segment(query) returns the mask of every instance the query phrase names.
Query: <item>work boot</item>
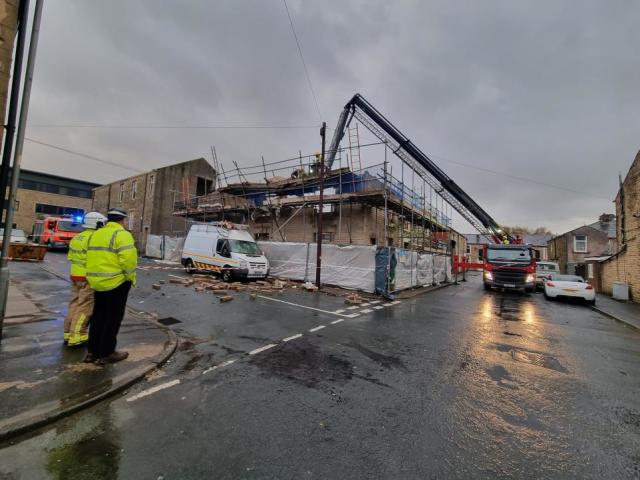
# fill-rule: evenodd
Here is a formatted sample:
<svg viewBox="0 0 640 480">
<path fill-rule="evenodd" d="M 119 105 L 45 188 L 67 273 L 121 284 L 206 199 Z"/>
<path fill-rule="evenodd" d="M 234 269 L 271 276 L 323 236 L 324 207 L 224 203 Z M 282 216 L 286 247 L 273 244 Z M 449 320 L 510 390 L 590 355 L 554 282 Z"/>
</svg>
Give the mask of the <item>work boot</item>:
<svg viewBox="0 0 640 480">
<path fill-rule="evenodd" d="M 84 363 L 92 363 L 96 361 L 96 357 L 91 353 L 87 353 L 84 359 L 83 360 Z"/>
<path fill-rule="evenodd" d="M 105 357 L 100 358 L 94 362 L 99 365 L 103 365 L 112 363 L 116 363 L 126 359 L 129 355 L 128 352 L 120 351 L 114 351 L 113 353 Z"/>
</svg>

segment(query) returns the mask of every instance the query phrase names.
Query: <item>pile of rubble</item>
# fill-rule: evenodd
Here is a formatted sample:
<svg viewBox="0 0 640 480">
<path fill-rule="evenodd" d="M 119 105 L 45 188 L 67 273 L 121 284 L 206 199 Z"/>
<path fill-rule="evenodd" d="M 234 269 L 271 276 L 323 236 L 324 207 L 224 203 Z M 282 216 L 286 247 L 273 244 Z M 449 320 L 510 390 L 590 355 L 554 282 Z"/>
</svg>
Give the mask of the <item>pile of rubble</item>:
<svg viewBox="0 0 640 480">
<path fill-rule="evenodd" d="M 234 282 L 228 283 L 214 276 L 206 274 L 195 274 L 190 277 L 183 277 L 172 275 L 168 276 L 169 283 L 179 285 L 186 287 L 193 287 L 197 293 L 211 292 L 218 297 L 221 303 L 227 302 L 233 300 L 229 292 L 246 292 L 250 294 L 252 299 L 258 294 L 269 293 L 277 293 L 281 292 L 287 288 L 295 289 L 300 288 L 296 284 L 275 278 L 270 278 L 266 280 L 258 280 L 250 283 Z M 162 285 L 166 283 L 163 279 L 152 285 L 153 290 L 162 290 Z M 314 288 L 308 288 L 304 284 L 301 288 L 312 291 L 318 290 L 315 286 L 311 285 Z"/>
</svg>

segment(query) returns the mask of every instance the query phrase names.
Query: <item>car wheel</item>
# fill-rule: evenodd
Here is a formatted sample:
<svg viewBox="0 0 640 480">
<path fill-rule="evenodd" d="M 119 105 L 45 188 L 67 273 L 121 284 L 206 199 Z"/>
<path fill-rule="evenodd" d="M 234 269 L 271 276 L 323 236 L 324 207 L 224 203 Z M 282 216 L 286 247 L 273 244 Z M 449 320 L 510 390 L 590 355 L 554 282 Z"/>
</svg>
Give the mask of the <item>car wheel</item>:
<svg viewBox="0 0 640 480">
<path fill-rule="evenodd" d="M 485 291 L 489 291 L 491 290 L 491 286 L 488 284 L 484 283 L 483 286 Z"/>
<path fill-rule="evenodd" d="M 195 272 L 195 267 L 194 269 L 193 261 L 190 259 L 186 259 L 184 267 L 185 267 L 185 271 L 186 273 L 191 275 L 192 274 Z"/>
<path fill-rule="evenodd" d="M 222 280 L 225 282 L 230 283 L 232 280 L 232 272 L 230 269 L 226 268 L 222 271 Z"/>
<path fill-rule="evenodd" d="M 551 296 L 550 298 L 546 291 L 544 291 L 543 294 L 545 299 L 550 300 L 551 298 Z"/>
<path fill-rule="evenodd" d="M 592 299 L 594 300 L 588 300 L 587 303 L 592 306 L 596 305 L 596 299 Z"/>
<path fill-rule="evenodd" d="M 530 294 L 535 293 L 535 288 L 525 288 L 525 293 Z"/>
</svg>

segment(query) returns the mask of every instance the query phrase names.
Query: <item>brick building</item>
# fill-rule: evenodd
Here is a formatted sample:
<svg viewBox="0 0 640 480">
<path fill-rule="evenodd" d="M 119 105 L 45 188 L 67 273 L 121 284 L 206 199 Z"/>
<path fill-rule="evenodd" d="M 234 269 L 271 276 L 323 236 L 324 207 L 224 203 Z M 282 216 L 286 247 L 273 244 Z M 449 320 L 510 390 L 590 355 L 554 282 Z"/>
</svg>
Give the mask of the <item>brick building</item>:
<svg viewBox="0 0 640 480">
<path fill-rule="evenodd" d="M 482 262 L 484 253 L 484 245 L 491 243 L 485 235 L 477 234 L 464 234 L 466 241 L 466 256 L 470 262 Z M 522 235 L 524 243 L 532 246 L 534 255 L 537 261 L 545 261 L 549 259 L 548 252 L 548 247 L 547 243 L 551 237 L 551 235 L 535 235 L 525 234 Z"/>
<path fill-rule="evenodd" d="M 127 227 L 136 239 L 139 250 L 144 251 L 148 234 L 182 234 L 186 231 L 187 223 L 185 219 L 172 215 L 175 201 L 208 194 L 214 190 L 216 177 L 216 173 L 212 166 L 203 158 L 188 161 L 152 170 L 148 172 L 113 182 L 93 189 L 93 209 L 104 213 L 111 208 L 123 208 L 129 215 Z"/>
<path fill-rule="evenodd" d="M 616 249 L 615 214 L 602 214 L 597 222 L 582 226 L 554 237 L 548 241 L 549 259 L 558 263 L 562 273 L 579 275 L 586 278 L 587 274 L 586 265 L 588 257 L 597 257 L 611 255 Z"/>
<path fill-rule="evenodd" d="M 98 184 L 29 170 L 21 169 L 16 196 L 16 209 L 14 217 L 15 228 L 24 230 L 27 234 L 31 233 L 35 221 L 46 216 L 61 215 L 81 216 L 92 208 L 92 191 Z"/>
<path fill-rule="evenodd" d="M 629 295 L 632 301 L 640 302 L 640 152 L 638 152 L 615 198 L 616 212 L 616 228 L 618 243 L 618 248 L 610 258 L 601 262 L 601 280 L 602 290 L 611 295 L 613 282 L 623 282 L 629 285 Z"/>
</svg>

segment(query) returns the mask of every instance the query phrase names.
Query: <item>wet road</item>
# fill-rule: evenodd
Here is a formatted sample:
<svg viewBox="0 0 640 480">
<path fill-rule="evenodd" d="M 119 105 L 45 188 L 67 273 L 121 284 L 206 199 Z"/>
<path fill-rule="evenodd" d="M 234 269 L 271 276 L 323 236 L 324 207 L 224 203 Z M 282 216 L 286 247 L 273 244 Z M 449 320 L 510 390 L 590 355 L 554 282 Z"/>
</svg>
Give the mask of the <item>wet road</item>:
<svg viewBox="0 0 640 480">
<path fill-rule="evenodd" d="M 270 300 L 236 293 L 234 302 L 219 305 L 213 296 L 170 284 L 154 292 L 148 285 L 167 273 L 148 270 L 140 275 L 140 287 L 132 293 L 131 306 L 155 312 L 183 337 L 183 344 L 170 364 L 123 395 L 0 448 L 0 478 L 119 478 L 123 479 L 266 478 L 640 478 L 640 334 L 580 305 L 544 301 L 541 295 L 485 293 L 477 280 L 390 305 L 374 304 L 350 311 L 335 297 L 291 291 Z"/>
</svg>

